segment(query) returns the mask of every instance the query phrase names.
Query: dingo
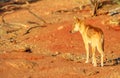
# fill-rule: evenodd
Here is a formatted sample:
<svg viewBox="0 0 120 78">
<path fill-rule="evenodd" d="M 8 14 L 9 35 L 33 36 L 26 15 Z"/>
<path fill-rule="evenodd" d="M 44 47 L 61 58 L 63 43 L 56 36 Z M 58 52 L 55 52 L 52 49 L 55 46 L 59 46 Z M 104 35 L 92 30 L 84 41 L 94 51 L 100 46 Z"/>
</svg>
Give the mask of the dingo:
<svg viewBox="0 0 120 78">
<path fill-rule="evenodd" d="M 73 33 L 79 31 L 81 33 L 85 46 L 87 58 L 86 56 L 86 62 L 84 63 L 88 63 L 89 59 L 89 43 L 91 45 L 92 49 L 92 64 L 95 66 L 97 66 L 95 54 L 96 49 L 97 47 L 97 49 L 101 55 L 101 66 L 103 66 L 103 62 L 104 50 L 104 39 L 102 30 L 98 28 L 90 26 L 91 25 L 86 25 L 83 20 L 78 19 L 80 18 L 75 17 L 75 23 L 73 27 L 73 30 L 70 32 Z"/>
</svg>

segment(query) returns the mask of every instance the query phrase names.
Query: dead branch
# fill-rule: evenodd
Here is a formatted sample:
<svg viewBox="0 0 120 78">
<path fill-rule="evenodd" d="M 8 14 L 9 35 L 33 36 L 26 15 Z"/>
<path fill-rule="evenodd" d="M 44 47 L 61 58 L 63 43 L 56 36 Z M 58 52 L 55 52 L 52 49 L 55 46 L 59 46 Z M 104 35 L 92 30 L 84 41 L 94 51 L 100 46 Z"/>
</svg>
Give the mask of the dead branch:
<svg viewBox="0 0 120 78">
<path fill-rule="evenodd" d="M 1 17 L 2 21 L 3 24 L 7 24 L 4 18 L 5 16 L 5 15 L 15 12 L 13 11 L 7 11 L 9 12 L 5 12 Z"/>
<path fill-rule="evenodd" d="M 16 4 L 12 4 L 6 5 L 0 8 L 0 10 L 4 11 L 17 10 L 23 8 L 21 9 L 25 8 L 25 9 L 29 7 L 29 2 L 26 2 L 26 4 L 20 5 Z"/>
<path fill-rule="evenodd" d="M 31 30 L 36 28 L 39 27 L 47 27 L 45 26 L 33 26 L 35 27 L 31 27 L 22 35 L 25 35 L 29 33 L 30 33 Z"/>
<path fill-rule="evenodd" d="M 28 12 L 40 20 L 44 22 L 45 25 L 46 23 L 46 21 L 42 19 L 42 18 L 38 16 L 29 9 L 28 8 Z"/>
<path fill-rule="evenodd" d="M 97 15 L 97 11 L 99 4 L 97 0 L 95 0 L 93 10 L 93 14 L 92 15 L 96 16 Z"/>
<path fill-rule="evenodd" d="M 14 4 L 10 5 L 7 5 L 1 8 L 2 9 L 10 9 L 8 8 L 12 6 L 14 8 L 11 9 L 12 11 L 5 12 L 2 16 L 1 19 L 2 17 L 2 21 L 3 25 L 7 25 L 5 24 L 9 25 L 13 25 L 11 26 L 16 25 L 20 25 L 26 27 L 26 25 L 18 23 L 6 23 L 5 18 L 4 20 L 5 15 L 6 15 L 13 12 L 14 9 L 19 8 L 26 8 L 24 9 L 28 10 L 29 13 L 36 17 L 40 20 L 44 22 L 46 25 L 46 21 L 42 19 L 42 18 L 38 16 L 28 8 L 30 8 L 30 5 L 28 1 L 27 0 L 25 5 L 12 5 Z M 29 33 L 30 33 L 31 30 L 38 27 L 47 27 L 45 26 L 40 26 L 39 23 L 31 22 L 30 23 L 38 24 L 38 26 L 32 27 L 27 30 L 23 35 L 25 35 Z M 12 32 L 14 32 L 13 30 Z"/>
<path fill-rule="evenodd" d="M 33 2 L 40 1 L 42 0 L 12 0 L 10 1 L 16 4 L 25 4 L 27 2 L 32 3 Z"/>
<path fill-rule="evenodd" d="M 1 7 L 12 4 L 26 4 L 26 2 L 33 3 L 31 2 L 41 1 L 43 0 L 3 0 L 1 1 L 0 2 L 0 7 Z"/>
<path fill-rule="evenodd" d="M 33 24 L 40 25 L 39 23 L 31 21 L 27 21 L 29 24 Z"/>
<path fill-rule="evenodd" d="M 1 7 L 8 5 L 13 4 L 13 2 L 1 2 L 0 4 L 0 8 Z"/>
<path fill-rule="evenodd" d="M 1 16 L 2 22 L 1 26 L 6 26 L 6 25 L 10 27 L 12 27 L 17 26 L 17 28 L 20 28 L 18 26 L 26 27 L 27 27 L 27 25 L 19 23 L 7 23 L 4 18 L 7 14 L 13 13 L 14 11 L 13 10 L 11 11 L 6 12 Z"/>
<path fill-rule="evenodd" d="M 96 16 L 97 15 L 97 11 L 101 6 L 100 0 L 90 0 L 90 1 L 92 5 L 93 10 L 92 15 L 92 16 Z"/>
<path fill-rule="evenodd" d="M 7 24 L 11 26 L 9 27 L 16 28 L 21 28 L 19 27 L 18 26 L 23 26 L 21 27 L 27 28 L 28 26 L 24 24 L 20 23 L 9 23 Z M 13 26 L 17 26 L 18 27 L 15 27 Z"/>
<path fill-rule="evenodd" d="M 25 3 L 27 3 L 25 5 L 21 5 L 13 4 L 4 6 L 1 8 L 0 9 L 3 10 L 10 10 L 11 11 L 12 10 L 24 8 L 27 10 L 28 10 L 29 13 L 36 17 L 40 20 L 44 22 L 46 25 L 46 21 L 44 20 L 33 12 L 28 8 L 30 8 L 30 4 L 27 0 Z M 5 20 L 3 19 L 6 14 L 5 15 L 3 14 L 2 18 L 2 22 L 5 23 Z M 8 13 L 9 13 L 9 12 L 8 11 Z"/>
<path fill-rule="evenodd" d="M 91 3 L 94 7 L 95 1 L 94 0 L 90 0 Z"/>
<path fill-rule="evenodd" d="M 30 7 L 30 3 L 28 2 L 26 2 L 27 6 L 29 6 L 27 9 L 30 14 L 31 14 L 40 20 L 44 22 L 45 25 L 46 23 L 47 22 L 33 12 L 31 11 L 29 7 Z"/>
<path fill-rule="evenodd" d="M 78 7 L 73 7 L 75 8 L 64 10 L 58 10 L 54 12 L 51 13 L 53 14 L 56 13 L 54 14 L 64 13 L 75 12 L 79 12 L 80 10 L 80 8 Z"/>
<path fill-rule="evenodd" d="M 15 4 L 7 5 L 1 8 L 0 9 L 9 9 L 11 11 L 7 11 L 3 13 L 1 17 L 2 21 L 2 25 L 11 25 L 9 26 L 16 25 L 20 25 L 24 27 L 28 27 L 26 25 L 19 23 L 7 23 L 4 18 L 6 15 L 14 12 L 14 9 L 23 8 L 28 8 L 29 4 L 27 1 L 25 5 L 17 5 Z M 12 7 L 11 9 L 9 8 Z"/>
<path fill-rule="evenodd" d="M 0 10 L 4 11 L 8 11 L 18 9 L 20 8 L 20 5 L 12 4 L 8 5 L 6 5 L 0 8 Z"/>
<path fill-rule="evenodd" d="M 29 3 L 27 1 L 25 5 L 19 5 L 13 4 L 4 6 L 1 8 L 0 9 L 3 10 L 10 10 L 5 12 L 4 12 L 2 16 L 1 15 L 2 22 L 3 24 L 7 24 L 4 18 L 7 14 L 13 13 L 15 9 L 24 8 L 29 6 Z"/>
<path fill-rule="evenodd" d="M 13 29 L 15 30 L 10 30 L 6 31 L 7 34 L 19 31 L 21 29 Z"/>
<path fill-rule="evenodd" d="M 120 13 L 120 7 L 116 7 L 118 8 L 113 9 L 108 12 L 108 15 L 112 16 Z"/>
</svg>

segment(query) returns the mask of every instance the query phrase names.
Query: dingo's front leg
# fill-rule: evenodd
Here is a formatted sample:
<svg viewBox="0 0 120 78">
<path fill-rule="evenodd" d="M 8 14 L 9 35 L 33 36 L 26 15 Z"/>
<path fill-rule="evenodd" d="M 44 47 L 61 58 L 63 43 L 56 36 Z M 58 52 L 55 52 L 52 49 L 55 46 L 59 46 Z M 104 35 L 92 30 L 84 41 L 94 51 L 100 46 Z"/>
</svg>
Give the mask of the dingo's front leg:
<svg viewBox="0 0 120 78">
<path fill-rule="evenodd" d="M 85 43 L 86 55 L 86 59 L 85 63 L 88 63 L 89 61 L 89 47 L 88 43 Z"/>
</svg>

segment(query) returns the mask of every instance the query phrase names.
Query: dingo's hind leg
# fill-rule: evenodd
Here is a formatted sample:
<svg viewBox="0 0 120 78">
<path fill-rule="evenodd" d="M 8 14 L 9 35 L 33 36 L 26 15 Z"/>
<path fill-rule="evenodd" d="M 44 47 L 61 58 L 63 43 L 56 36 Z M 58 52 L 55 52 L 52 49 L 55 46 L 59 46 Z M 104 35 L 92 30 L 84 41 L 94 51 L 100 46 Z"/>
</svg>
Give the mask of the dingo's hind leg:
<svg viewBox="0 0 120 78">
<path fill-rule="evenodd" d="M 104 53 L 102 43 L 99 43 L 97 47 L 97 49 L 101 56 L 101 65 L 103 68 L 103 61 Z"/>
<path fill-rule="evenodd" d="M 96 67 L 97 66 L 96 59 L 95 55 L 96 47 L 95 45 L 92 45 L 92 64 Z"/>
</svg>

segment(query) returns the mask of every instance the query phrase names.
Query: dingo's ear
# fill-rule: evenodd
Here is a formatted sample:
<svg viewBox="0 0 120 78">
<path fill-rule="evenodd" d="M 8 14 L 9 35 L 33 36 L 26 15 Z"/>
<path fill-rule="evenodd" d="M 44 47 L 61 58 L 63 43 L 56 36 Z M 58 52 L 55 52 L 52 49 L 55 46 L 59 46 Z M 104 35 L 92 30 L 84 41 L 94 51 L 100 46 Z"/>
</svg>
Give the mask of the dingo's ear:
<svg viewBox="0 0 120 78">
<path fill-rule="evenodd" d="M 80 19 L 78 17 L 74 16 L 74 18 L 76 21 L 80 21 Z"/>
</svg>

